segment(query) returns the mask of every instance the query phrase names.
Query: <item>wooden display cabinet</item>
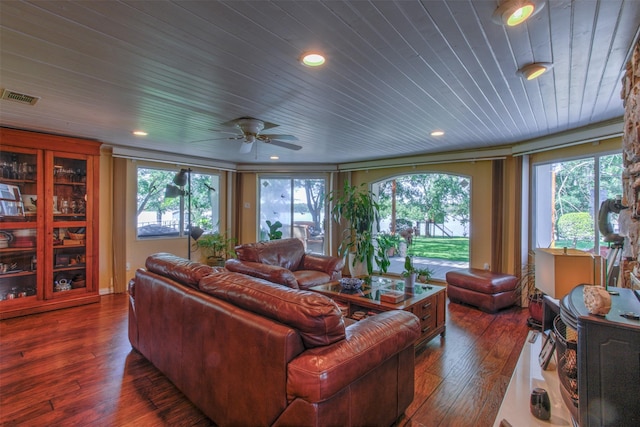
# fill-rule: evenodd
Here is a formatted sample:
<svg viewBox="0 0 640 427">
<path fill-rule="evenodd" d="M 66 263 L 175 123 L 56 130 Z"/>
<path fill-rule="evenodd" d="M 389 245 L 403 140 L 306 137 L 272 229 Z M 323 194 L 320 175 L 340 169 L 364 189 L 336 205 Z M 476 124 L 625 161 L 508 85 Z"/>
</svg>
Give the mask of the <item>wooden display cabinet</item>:
<svg viewBox="0 0 640 427">
<path fill-rule="evenodd" d="M 100 142 L 10 129 L 0 127 L 0 249 L 0 319 L 8 318 L 95 302 L 99 302 L 98 265 L 98 203 Z"/>
</svg>

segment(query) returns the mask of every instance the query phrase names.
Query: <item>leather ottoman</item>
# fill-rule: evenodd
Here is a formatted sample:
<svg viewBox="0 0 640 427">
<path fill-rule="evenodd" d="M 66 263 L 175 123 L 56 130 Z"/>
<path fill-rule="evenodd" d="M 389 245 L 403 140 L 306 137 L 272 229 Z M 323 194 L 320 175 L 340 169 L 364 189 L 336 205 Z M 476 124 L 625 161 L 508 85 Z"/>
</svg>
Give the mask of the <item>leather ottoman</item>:
<svg viewBox="0 0 640 427">
<path fill-rule="evenodd" d="M 452 271 L 446 273 L 447 291 L 448 296 L 451 302 L 459 303 L 463 303 L 474 306 L 486 312 L 493 313 L 499 310 L 513 305 L 516 301 L 517 296 L 516 291 L 517 278 L 512 275 L 491 272 L 486 270 L 469 268 L 468 270 Z"/>
</svg>

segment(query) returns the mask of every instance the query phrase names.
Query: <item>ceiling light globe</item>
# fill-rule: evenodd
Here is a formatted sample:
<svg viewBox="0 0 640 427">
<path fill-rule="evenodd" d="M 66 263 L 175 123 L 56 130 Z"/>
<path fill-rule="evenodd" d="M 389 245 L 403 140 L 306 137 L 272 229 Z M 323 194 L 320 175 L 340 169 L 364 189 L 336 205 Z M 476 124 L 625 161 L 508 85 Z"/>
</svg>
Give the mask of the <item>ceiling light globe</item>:
<svg viewBox="0 0 640 427">
<path fill-rule="evenodd" d="M 506 22 L 508 26 L 515 26 L 520 24 L 530 17 L 534 11 L 534 7 L 532 3 L 528 3 L 520 7 L 519 7 L 514 11 L 506 18 Z"/>
<path fill-rule="evenodd" d="M 492 19 L 496 24 L 509 26 L 511 27 L 516 26 L 522 23 L 538 12 L 543 8 L 544 3 L 539 0 L 498 0 L 498 8 L 493 12 Z"/>
<path fill-rule="evenodd" d="M 302 58 L 302 63 L 307 66 L 311 67 L 315 67 L 323 65 L 325 63 L 325 59 L 322 55 L 315 53 L 311 53 L 309 54 L 305 54 Z"/>
<path fill-rule="evenodd" d="M 529 73 L 526 74 L 526 79 L 528 80 L 532 80 L 540 76 L 546 72 L 546 68 L 544 67 L 540 67 L 537 69 L 533 70 Z"/>
<path fill-rule="evenodd" d="M 540 76 L 553 67 L 553 63 L 545 63 L 539 62 L 541 63 L 534 63 L 528 64 L 524 66 L 518 70 L 518 74 L 525 78 L 527 80 L 532 80 Z"/>
</svg>

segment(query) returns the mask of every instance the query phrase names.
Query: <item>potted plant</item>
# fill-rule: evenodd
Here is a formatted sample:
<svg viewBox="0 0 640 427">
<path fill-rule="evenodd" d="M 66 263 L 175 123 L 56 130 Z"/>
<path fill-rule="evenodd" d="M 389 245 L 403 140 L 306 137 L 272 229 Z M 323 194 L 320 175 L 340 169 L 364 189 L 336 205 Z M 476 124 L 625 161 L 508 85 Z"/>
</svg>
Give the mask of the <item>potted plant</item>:
<svg viewBox="0 0 640 427">
<path fill-rule="evenodd" d="M 390 257 L 397 255 L 399 250 L 401 238 L 398 234 L 384 233 L 379 233 L 376 237 L 377 243 L 378 241 L 379 246 L 386 248 L 387 255 Z"/>
<path fill-rule="evenodd" d="M 386 273 L 391 263 L 389 258 L 396 253 L 400 240 L 399 236 L 393 234 L 381 233 L 376 236 L 376 249 L 375 260 L 382 273 Z"/>
<path fill-rule="evenodd" d="M 433 275 L 433 270 L 427 267 L 423 268 L 416 269 L 417 276 L 418 280 L 422 283 L 428 283 L 431 279 Z"/>
<path fill-rule="evenodd" d="M 269 240 L 277 240 L 282 238 L 283 233 L 278 229 L 282 227 L 282 223 L 279 221 L 275 221 L 277 222 L 273 223 L 269 220 L 265 220 L 269 230 L 268 234 Z"/>
<path fill-rule="evenodd" d="M 404 277 L 405 283 L 405 288 L 411 288 L 414 286 L 417 274 L 417 271 L 414 266 L 412 261 L 412 257 L 407 255 L 405 257 L 404 270 L 401 275 Z"/>
<path fill-rule="evenodd" d="M 202 256 L 206 261 L 207 264 L 213 266 L 224 266 L 226 259 L 233 257 L 235 254 L 233 247 L 237 241 L 233 238 L 227 238 L 226 235 L 216 232 L 208 234 L 204 234 L 195 241 L 194 245 L 196 250 L 200 249 L 202 252 Z"/>
<path fill-rule="evenodd" d="M 374 258 L 376 254 L 375 234 L 379 229 L 380 216 L 378 204 L 373 193 L 362 184 L 359 188 L 346 183 L 341 191 L 333 191 L 327 194 L 326 199 L 333 206 L 331 212 L 332 218 L 337 224 L 344 220 L 348 223 L 343 233 L 343 238 L 338 249 L 339 256 L 350 255 L 348 265 L 352 276 L 364 275 L 365 273 L 372 274 L 374 265 Z M 379 259 L 388 261 L 388 254 L 383 251 L 377 254 Z M 358 264 L 365 266 L 358 269 Z"/>
<path fill-rule="evenodd" d="M 543 293 L 536 288 L 535 283 L 535 251 L 529 251 L 528 256 L 529 262 L 522 267 L 516 286 L 516 301 L 523 305 L 528 305 L 529 312 L 530 316 L 528 320 L 529 326 L 540 326 L 542 323 L 543 299 Z"/>
</svg>

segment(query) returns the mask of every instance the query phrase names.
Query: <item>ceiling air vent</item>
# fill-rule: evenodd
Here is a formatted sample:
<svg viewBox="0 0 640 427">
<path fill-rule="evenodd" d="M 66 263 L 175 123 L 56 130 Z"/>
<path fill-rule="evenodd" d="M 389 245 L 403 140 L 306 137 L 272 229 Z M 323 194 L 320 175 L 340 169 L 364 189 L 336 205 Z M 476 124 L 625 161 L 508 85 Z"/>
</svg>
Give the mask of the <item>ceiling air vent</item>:
<svg viewBox="0 0 640 427">
<path fill-rule="evenodd" d="M 25 104 L 33 105 L 41 98 L 38 97 L 20 93 L 6 89 L 3 89 L 2 92 L 1 99 L 5 99 L 14 101 L 19 102 Z"/>
</svg>

